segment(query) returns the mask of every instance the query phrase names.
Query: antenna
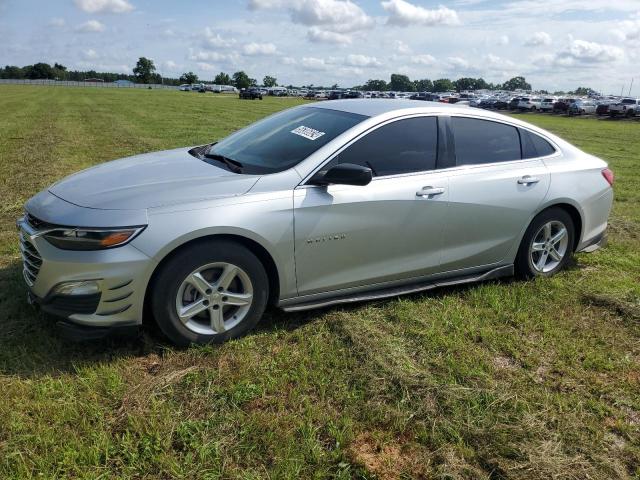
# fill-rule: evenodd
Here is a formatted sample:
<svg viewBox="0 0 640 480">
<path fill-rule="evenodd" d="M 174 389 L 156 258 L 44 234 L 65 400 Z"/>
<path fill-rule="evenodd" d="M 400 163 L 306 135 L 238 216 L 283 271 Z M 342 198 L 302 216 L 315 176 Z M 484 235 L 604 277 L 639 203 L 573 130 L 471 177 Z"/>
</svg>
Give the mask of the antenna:
<svg viewBox="0 0 640 480">
<path fill-rule="evenodd" d="M 631 95 L 631 93 L 634 81 L 634 80 L 633 76 L 631 82 L 629 89 L 629 98 Z"/>
</svg>

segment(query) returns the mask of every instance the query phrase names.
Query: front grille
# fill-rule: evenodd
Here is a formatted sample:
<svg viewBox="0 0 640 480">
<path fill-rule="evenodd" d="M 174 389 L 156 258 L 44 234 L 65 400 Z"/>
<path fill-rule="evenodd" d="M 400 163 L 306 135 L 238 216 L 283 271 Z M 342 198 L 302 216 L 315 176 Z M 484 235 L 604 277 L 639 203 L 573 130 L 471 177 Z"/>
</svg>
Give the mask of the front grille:
<svg viewBox="0 0 640 480">
<path fill-rule="evenodd" d="M 42 265 L 42 258 L 34 245 L 30 241 L 24 231 L 20 230 L 20 247 L 23 263 L 23 275 L 28 285 L 33 286 Z"/>
<path fill-rule="evenodd" d="M 47 228 L 49 228 L 55 226 L 51 224 L 37 218 L 29 213 L 25 213 L 25 219 L 33 229 L 37 230 L 41 230 Z"/>
</svg>

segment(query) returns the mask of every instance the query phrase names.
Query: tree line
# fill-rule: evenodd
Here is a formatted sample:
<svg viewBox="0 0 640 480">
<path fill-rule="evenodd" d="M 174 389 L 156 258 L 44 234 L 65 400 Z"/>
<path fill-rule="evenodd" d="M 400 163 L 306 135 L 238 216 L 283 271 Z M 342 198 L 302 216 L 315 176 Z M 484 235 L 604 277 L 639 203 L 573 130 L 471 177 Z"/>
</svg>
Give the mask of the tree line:
<svg viewBox="0 0 640 480">
<path fill-rule="evenodd" d="M 444 78 L 433 80 L 427 79 L 411 80 L 408 76 L 400 74 L 391 74 L 389 82 L 379 79 L 370 79 L 365 84 L 355 87 L 356 89 L 370 91 L 435 92 L 458 91 L 495 90 L 532 90 L 531 84 L 527 83 L 525 78 L 521 76 L 515 77 L 502 84 L 496 84 L 487 82 L 482 78 L 477 78 L 465 77 L 454 80 Z"/>
<path fill-rule="evenodd" d="M 69 70 L 63 65 L 56 62 L 52 65 L 42 62 L 21 67 L 8 65 L 0 69 L 0 79 L 44 79 L 78 81 L 99 80 L 110 82 L 123 79 L 138 83 L 149 84 L 163 83 L 168 85 L 193 84 L 200 82 L 197 73 L 185 72 L 178 78 L 163 77 L 158 73 L 153 60 L 141 56 L 132 70 L 133 74 Z M 454 80 L 443 78 L 434 80 L 426 79 L 412 80 L 406 75 L 393 73 L 388 82 L 381 79 L 371 79 L 362 85 L 353 87 L 354 89 L 370 91 L 435 92 L 457 91 L 502 90 L 514 91 L 518 90 L 531 91 L 532 87 L 523 76 L 516 76 L 502 84 L 486 82 L 483 78 L 464 77 Z M 222 71 L 214 77 L 213 83 L 220 85 L 232 85 L 239 89 L 258 85 L 257 81 L 242 70 L 230 75 Z M 273 87 L 278 85 L 276 77 L 266 75 L 263 79 L 262 86 Z M 581 95 L 593 93 L 592 88 L 580 87 L 573 92 L 566 93 Z M 330 88 L 335 89 L 339 86 L 335 84 Z M 314 88 L 313 84 L 303 87 Z M 554 92 L 559 95 L 565 92 Z M 294 88 L 291 84 L 287 88 Z"/>
</svg>

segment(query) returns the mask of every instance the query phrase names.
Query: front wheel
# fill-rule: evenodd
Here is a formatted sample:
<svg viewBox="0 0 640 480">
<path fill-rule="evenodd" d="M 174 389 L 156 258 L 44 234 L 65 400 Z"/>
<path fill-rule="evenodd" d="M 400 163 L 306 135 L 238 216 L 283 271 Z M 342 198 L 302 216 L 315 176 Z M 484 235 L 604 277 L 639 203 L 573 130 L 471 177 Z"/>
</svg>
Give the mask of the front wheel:
<svg viewBox="0 0 640 480">
<path fill-rule="evenodd" d="M 269 289 L 267 274 L 260 260 L 244 246 L 227 241 L 214 240 L 195 244 L 178 252 L 164 264 L 155 279 L 151 293 L 151 306 L 157 323 L 165 335 L 176 345 L 219 343 L 242 336 L 258 323 L 266 307 Z"/>
<path fill-rule="evenodd" d="M 525 278 L 532 278 L 538 276 L 552 276 L 564 268 L 570 259 L 573 251 L 575 233 L 573 220 L 567 212 L 560 208 L 551 208 L 541 213 L 533 219 L 522 240 L 515 263 L 516 272 L 518 276 Z"/>
</svg>

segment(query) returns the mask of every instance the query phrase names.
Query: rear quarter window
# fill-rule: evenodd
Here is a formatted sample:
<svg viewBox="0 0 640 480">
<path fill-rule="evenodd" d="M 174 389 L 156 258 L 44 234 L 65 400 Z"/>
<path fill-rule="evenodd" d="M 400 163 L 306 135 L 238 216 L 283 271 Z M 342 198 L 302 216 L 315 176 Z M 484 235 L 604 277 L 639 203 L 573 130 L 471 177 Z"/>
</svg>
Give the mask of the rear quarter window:
<svg viewBox="0 0 640 480">
<path fill-rule="evenodd" d="M 548 141 L 538 135 L 527 130 L 519 129 L 522 143 L 522 158 L 525 159 L 541 157 L 552 155 L 556 150 Z"/>
</svg>

